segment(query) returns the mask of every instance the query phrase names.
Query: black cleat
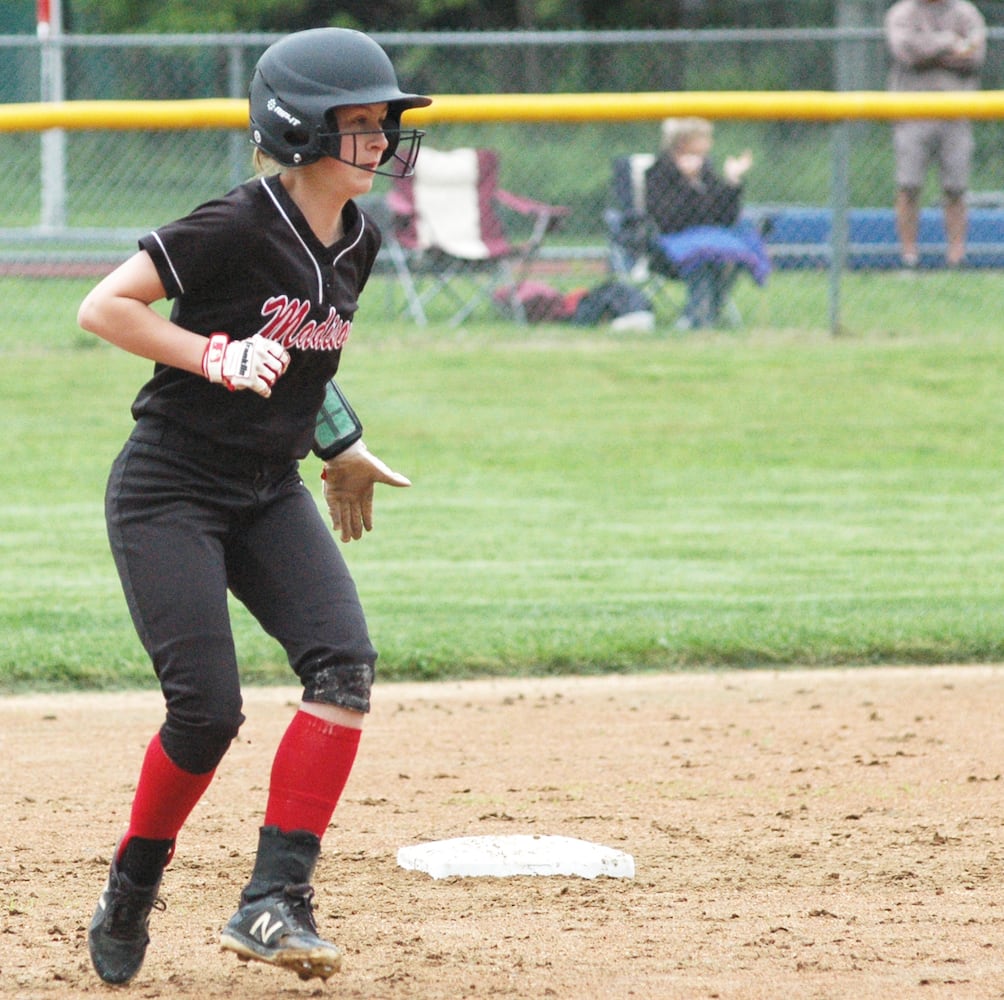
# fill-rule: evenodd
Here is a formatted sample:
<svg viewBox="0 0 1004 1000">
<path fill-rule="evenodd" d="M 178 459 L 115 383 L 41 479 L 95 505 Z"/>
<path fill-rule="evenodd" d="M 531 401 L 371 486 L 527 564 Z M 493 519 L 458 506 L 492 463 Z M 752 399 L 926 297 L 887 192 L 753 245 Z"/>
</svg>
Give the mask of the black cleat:
<svg viewBox="0 0 1004 1000">
<path fill-rule="evenodd" d="M 100 897 L 88 931 L 88 945 L 93 966 L 102 980 L 111 984 L 126 984 L 134 977 L 142 965 L 149 942 L 148 926 L 151 909 L 163 910 L 166 904 L 157 896 L 161 880 L 151 886 L 138 886 L 118 870 L 117 862 L 112 862 L 107 884 Z"/>
<path fill-rule="evenodd" d="M 249 901 L 242 901 L 241 907 L 225 926 L 221 934 L 221 949 L 234 952 L 243 961 L 256 960 L 294 971 L 303 981 L 318 977 L 324 980 L 340 969 L 342 957 L 338 947 L 318 937 L 312 910 L 313 888 L 307 884 L 288 884 L 280 891 Z"/>
</svg>

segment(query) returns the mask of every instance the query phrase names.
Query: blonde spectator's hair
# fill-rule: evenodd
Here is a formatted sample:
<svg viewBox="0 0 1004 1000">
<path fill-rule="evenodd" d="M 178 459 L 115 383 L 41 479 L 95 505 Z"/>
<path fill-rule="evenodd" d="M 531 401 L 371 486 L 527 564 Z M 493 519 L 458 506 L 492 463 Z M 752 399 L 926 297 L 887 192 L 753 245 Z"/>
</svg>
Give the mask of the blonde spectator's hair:
<svg viewBox="0 0 1004 1000">
<path fill-rule="evenodd" d="M 660 154 L 671 154 L 687 141 L 696 137 L 711 139 L 713 135 L 713 125 L 709 120 L 697 117 L 685 117 L 681 118 L 667 118 L 662 121 L 661 127 Z"/>
</svg>

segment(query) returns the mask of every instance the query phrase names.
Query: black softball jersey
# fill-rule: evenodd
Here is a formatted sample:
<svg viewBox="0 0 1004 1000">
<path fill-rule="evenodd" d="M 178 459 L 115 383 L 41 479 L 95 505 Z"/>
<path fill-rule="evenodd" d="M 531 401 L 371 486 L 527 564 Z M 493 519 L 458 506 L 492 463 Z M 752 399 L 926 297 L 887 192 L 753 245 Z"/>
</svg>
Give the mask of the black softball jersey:
<svg viewBox="0 0 1004 1000">
<path fill-rule="evenodd" d="M 382 241 L 377 228 L 352 200 L 343 212 L 344 236 L 331 247 L 321 244 L 277 176 L 254 179 L 139 239 L 139 246 L 151 256 L 172 305 L 171 319 L 183 328 L 208 336 L 221 331 L 235 341 L 259 334 L 281 343 L 291 355 L 290 365 L 267 399 L 251 391 L 232 392 L 195 374 L 159 364 L 132 404 L 133 417 L 160 417 L 224 447 L 242 449 L 275 462 L 305 457 L 312 446 L 317 413 L 324 399 L 326 382 L 337 372 L 341 350 L 349 337 L 359 298 Z"/>
</svg>

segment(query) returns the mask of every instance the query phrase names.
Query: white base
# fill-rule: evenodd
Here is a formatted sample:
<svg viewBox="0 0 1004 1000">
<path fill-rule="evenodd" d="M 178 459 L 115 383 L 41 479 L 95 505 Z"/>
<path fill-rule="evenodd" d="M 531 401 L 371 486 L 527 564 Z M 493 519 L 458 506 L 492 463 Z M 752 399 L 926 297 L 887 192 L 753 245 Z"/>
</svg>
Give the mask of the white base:
<svg viewBox="0 0 1004 1000">
<path fill-rule="evenodd" d="M 398 850 L 397 863 L 402 868 L 424 872 L 436 879 L 454 876 L 571 875 L 587 878 L 602 876 L 631 878 L 635 873 L 633 856 L 607 847 L 570 837 L 530 835 L 507 835 L 457 838 L 403 847 Z"/>
</svg>

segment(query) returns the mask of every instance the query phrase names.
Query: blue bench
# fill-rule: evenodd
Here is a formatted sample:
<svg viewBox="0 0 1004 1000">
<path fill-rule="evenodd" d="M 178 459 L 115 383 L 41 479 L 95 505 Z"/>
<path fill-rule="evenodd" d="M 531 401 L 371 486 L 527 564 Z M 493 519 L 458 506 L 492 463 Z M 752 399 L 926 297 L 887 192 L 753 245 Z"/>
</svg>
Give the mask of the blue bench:
<svg viewBox="0 0 1004 1000">
<path fill-rule="evenodd" d="M 751 206 L 744 213 L 762 225 L 765 241 L 776 270 L 828 268 L 831 258 L 832 211 L 828 208 L 792 206 Z M 900 251 L 892 208 L 863 208 L 848 210 L 848 226 L 847 267 L 851 270 L 900 268 Z M 1004 268 L 1004 208 L 970 207 L 969 214 L 966 266 L 980 268 Z M 944 266 L 945 232 L 940 208 L 922 209 L 919 231 L 920 267 L 935 268 Z"/>
</svg>

